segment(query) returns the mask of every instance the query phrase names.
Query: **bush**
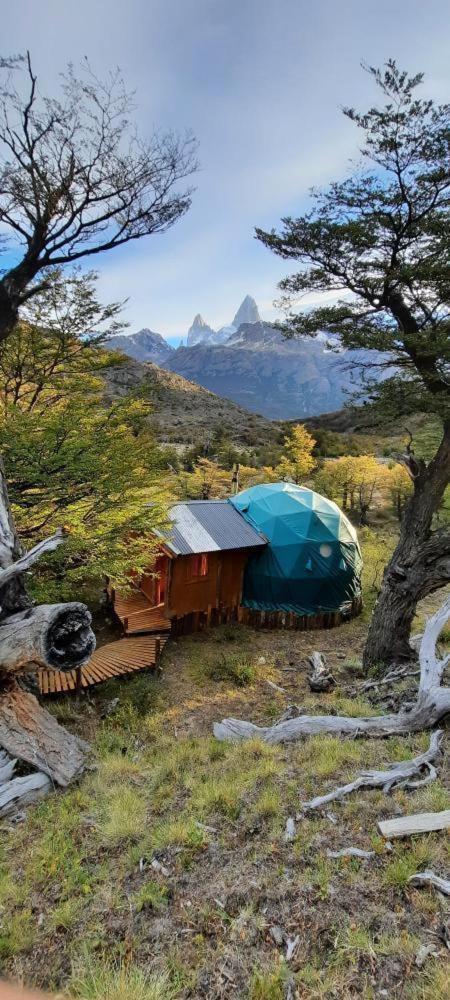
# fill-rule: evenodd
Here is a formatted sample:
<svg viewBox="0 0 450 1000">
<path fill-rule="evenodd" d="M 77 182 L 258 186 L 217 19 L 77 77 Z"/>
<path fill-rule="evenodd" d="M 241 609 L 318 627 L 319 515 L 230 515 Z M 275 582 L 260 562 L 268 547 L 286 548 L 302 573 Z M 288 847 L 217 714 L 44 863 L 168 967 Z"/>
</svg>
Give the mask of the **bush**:
<svg viewBox="0 0 450 1000">
<path fill-rule="evenodd" d="M 206 672 L 208 677 L 213 680 L 220 681 L 227 681 L 232 683 L 239 687 L 242 687 L 253 682 L 255 678 L 255 668 L 248 658 L 237 655 L 232 655 L 222 654 L 206 667 Z"/>
</svg>

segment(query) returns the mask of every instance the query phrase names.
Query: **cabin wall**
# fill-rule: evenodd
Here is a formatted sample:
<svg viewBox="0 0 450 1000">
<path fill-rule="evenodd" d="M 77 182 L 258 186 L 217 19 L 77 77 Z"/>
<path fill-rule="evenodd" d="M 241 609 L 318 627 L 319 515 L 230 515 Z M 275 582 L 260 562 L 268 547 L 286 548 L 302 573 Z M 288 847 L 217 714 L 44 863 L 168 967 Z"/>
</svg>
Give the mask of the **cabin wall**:
<svg viewBox="0 0 450 1000">
<path fill-rule="evenodd" d="M 149 601 L 152 606 L 156 604 L 164 603 L 166 599 L 170 559 L 164 555 L 157 558 L 151 575 L 143 575 L 139 581 L 139 588 Z"/>
<path fill-rule="evenodd" d="M 240 603 L 242 592 L 243 571 L 249 554 L 246 550 L 208 553 L 208 567 L 206 576 L 192 577 L 192 556 L 179 556 L 172 561 L 170 584 L 166 607 L 168 617 L 185 615 L 191 612 L 206 611 L 210 608 L 227 607 L 237 607 Z"/>
</svg>

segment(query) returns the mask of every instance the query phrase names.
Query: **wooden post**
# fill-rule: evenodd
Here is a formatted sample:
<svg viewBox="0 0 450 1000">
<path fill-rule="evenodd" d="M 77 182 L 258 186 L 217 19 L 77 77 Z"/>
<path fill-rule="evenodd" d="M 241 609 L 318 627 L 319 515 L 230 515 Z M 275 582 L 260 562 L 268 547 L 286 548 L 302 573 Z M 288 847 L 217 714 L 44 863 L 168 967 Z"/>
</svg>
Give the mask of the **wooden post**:
<svg viewBox="0 0 450 1000">
<path fill-rule="evenodd" d="M 80 666 L 76 668 L 76 681 L 75 688 L 76 686 L 76 691 L 78 691 L 82 690 L 82 667 Z"/>
</svg>

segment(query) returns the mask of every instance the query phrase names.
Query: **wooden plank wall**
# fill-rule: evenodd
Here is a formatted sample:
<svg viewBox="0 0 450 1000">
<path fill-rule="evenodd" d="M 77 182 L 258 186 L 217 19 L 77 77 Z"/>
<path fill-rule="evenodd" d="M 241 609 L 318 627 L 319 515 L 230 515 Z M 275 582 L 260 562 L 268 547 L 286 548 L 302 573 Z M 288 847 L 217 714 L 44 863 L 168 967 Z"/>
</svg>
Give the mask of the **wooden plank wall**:
<svg viewBox="0 0 450 1000">
<path fill-rule="evenodd" d="M 208 627 L 232 622 L 245 624 L 254 628 L 283 629 L 308 631 L 312 630 L 333 628 L 358 615 L 362 609 L 362 601 L 358 598 L 353 603 L 348 613 L 344 614 L 337 612 L 329 613 L 325 612 L 307 616 L 300 616 L 295 614 L 280 611 L 274 612 L 268 612 L 251 609 L 240 606 L 218 607 L 209 607 L 206 612 L 202 611 L 192 612 L 172 618 L 171 623 L 171 634 L 175 636 L 195 633 L 203 630 Z"/>
</svg>

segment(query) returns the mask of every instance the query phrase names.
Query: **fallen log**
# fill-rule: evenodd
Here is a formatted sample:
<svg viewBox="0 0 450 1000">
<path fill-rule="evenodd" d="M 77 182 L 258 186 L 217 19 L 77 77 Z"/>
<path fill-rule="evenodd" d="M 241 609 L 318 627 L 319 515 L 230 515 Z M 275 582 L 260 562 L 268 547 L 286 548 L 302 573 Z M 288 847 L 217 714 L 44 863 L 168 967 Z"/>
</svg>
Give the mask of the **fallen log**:
<svg viewBox="0 0 450 1000">
<path fill-rule="evenodd" d="M 375 851 L 367 851 L 354 847 L 349 847 L 336 851 L 327 850 L 326 853 L 327 857 L 331 859 L 338 859 L 350 857 L 355 857 L 361 859 L 368 860 L 375 856 Z"/>
<path fill-rule="evenodd" d="M 312 692 L 324 692 L 330 690 L 336 683 L 334 678 L 328 668 L 323 654 L 319 652 L 315 651 L 309 657 L 309 661 L 312 669 L 308 677 L 309 687 Z"/>
<path fill-rule="evenodd" d="M 51 537 L 41 541 L 28 552 L 24 553 L 16 532 L 8 497 L 5 473 L 0 458 L 0 744 L 9 754 L 34 766 L 40 773 L 11 781 L 8 793 L 12 804 L 19 797 L 22 804 L 55 782 L 65 786 L 82 771 L 87 745 L 58 725 L 54 717 L 41 707 L 35 697 L 20 688 L 16 680 L 17 675 L 36 669 L 37 664 L 55 670 L 71 670 L 87 663 L 95 648 L 95 638 L 91 628 L 91 615 L 86 607 L 79 603 L 34 606 L 25 588 L 24 576 L 43 554 L 54 551 L 64 540 L 64 531 L 59 529 Z M 6 796 L 8 786 L 1 781 L 12 776 L 11 762 L 0 752 L 0 787 Z"/>
<path fill-rule="evenodd" d="M 217 739 L 237 741 L 256 737 L 270 744 L 275 744 L 297 740 L 305 736 L 324 733 L 360 736 L 378 736 L 399 735 L 431 729 L 450 711 L 450 689 L 441 686 L 443 673 L 450 660 L 450 654 L 439 659 L 436 653 L 436 645 L 439 634 L 450 616 L 450 594 L 443 605 L 428 621 L 421 641 L 419 654 L 420 670 L 420 679 L 417 697 L 410 710 L 404 709 L 397 713 L 371 717 L 355 717 L 323 715 L 302 715 L 265 727 L 255 725 L 248 721 L 228 718 L 214 724 L 214 734 Z"/>
<path fill-rule="evenodd" d="M 35 801 L 41 798 L 53 788 L 53 784 L 48 775 L 41 772 L 32 772 L 34 773 L 21 777 L 17 777 L 12 780 L 7 782 L 0 787 L 0 816 L 2 817 L 10 814 L 14 812 L 18 809 Z"/>
<path fill-rule="evenodd" d="M 60 726 L 54 717 L 42 707 L 34 696 L 22 690 L 14 681 L 8 689 L 3 691 L 0 697 L 0 743 L 10 755 L 25 761 L 47 775 L 57 784 L 65 786 L 81 772 L 87 748 L 87 744 Z"/>
<path fill-rule="evenodd" d="M 432 763 L 438 755 L 443 734 L 443 730 L 437 730 L 431 734 L 429 749 L 415 758 L 390 765 L 387 770 L 371 770 L 363 771 L 354 781 L 339 787 L 324 795 L 316 797 L 309 801 L 302 803 L 302 812 L 318 809 L 334 800 L 342 798 L 353 792 L 365 787 L 375 788 L 380 786 L 386 795 L 395 787 L 416 788 L 436 778 L 436 772 Z M 412 779 L 419 776 L 424 768 L 428 771 L 425 778 L 413 781 Z M 297 818 L 303 817 L 301 812 Z"/>
<path fill-rule="evenodd" d="M 17 673 L 26 666 L 34 664 L 59 670 L 71 670 L 84 665 L 88 662 L 95 648 L 95 638 L 91 628 L 91 615 L 85 606 L 77 602 L 67 604 L 43 605 L 20 612 L 3 620 L 0 626 L 0 672 L 6 674 Z"/>
<path fill-rule="evenodd" d="M 450 828 L 450 810 L 446 810 L 441 812 L 423 813 L 410 815 L 383 821 L 381 821 L 377 824 L 380 833 L 388 840 L 395 838 L 409 836 L 420 833 L 426 833 Z"/>
<path fill-rule="evenodd" d="M 425 871 L 417 873 L 410 877 L 408 881 L 415 886 L 431 885 L 445 895 L 450 896 L 450 880 L 438 876 L 430 870 L 425 870 Z"/>
</svg>

